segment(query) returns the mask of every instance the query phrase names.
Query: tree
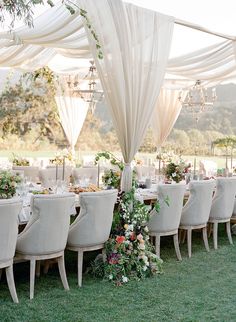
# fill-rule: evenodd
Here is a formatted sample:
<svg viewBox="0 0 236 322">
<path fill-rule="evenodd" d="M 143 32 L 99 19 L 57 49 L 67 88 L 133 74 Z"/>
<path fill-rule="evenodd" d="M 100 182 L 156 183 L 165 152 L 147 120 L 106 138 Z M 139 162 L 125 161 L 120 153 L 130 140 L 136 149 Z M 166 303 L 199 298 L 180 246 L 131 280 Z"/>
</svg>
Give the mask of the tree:
<svg viewBox="0 0 236 322">
<path fill-rule="evenodd" d="M 31 137 L 31 141 L 35 143 L 44 140 L 45 138 L 51 143 L 55 143 L 59 145 L 66 146 L 66 141 L 61 126 L 57 112 L 56 104 L 54 99 L 54 95 L 50 88 L 46 82 L 35 81 L 31 79 L 26 86 L 25 82 L 22 80 L 17 84 L 5 89 L 5 90 L 0 97 L 0 106 L 2 106 L 2 111 L 0 120 L 0 124 L 2 129 L 2 137 L 5 138 L 11 135 L 16 135 L 22 139 Z"/>
<path fill-rule="evenodd" d="M 216 139 L 218 140 L 213 141 L 213 146 L 217 146 L 217 147 L 225 149 L 226 161 L 226 169 L 228 169 L 228 151 L 230 148 L 231 163 L 231 167 L 232 169 L 233 157 L 233 151 L 236 147 L 236 137 L 234 136 L 227 136 L 227 137 Z"/>
<path fill-rule="evenodd" d="M 171 133 L 169 141 L 170 141 L 173 149 L 175 150 L 176 154 L 182 154 L 187 152 L 185 151 L 189 148 L 190 140 L 188 135 L 184 130 L 174 129 L 173 130 Z"/>
</svg>

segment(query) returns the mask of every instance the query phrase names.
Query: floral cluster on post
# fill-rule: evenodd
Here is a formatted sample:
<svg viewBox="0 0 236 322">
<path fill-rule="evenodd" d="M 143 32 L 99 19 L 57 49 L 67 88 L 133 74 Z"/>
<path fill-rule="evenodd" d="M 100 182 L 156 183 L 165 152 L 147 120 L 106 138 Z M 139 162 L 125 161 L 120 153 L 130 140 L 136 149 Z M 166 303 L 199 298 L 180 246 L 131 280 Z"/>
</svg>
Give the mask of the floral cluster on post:
<svg viewBox="0 0 236 322">
<path fill-rule="evenodd" d="M 25 158 L 18 156 L 14 154 L 13 155 L 12 164 L 15 166 L 29 166 L 30 164 L 29 160 Z"/>
<path fill-rule="evenodd" d="M 117 210 L 114 215 L 112 231 L 110 238 L 106 243 L 106 259 L 105 263 L 101 260 L 93 266 L 95 274 L 99 271 L 102 276 L 118 285 L 126 283 L 131 279 L 141 279 L 162 272 L 162 260 L 157 257 L 149 240 L 147 223 L 149 216 L 149 210 L 147 206 L 135 199 L 134 188 L 132 191 L 127 193 L 122 193 L 119 198 L 119 205 Z"/>
<path fill-rule="evenodd" d="M 174 181 L 177 183 L 178 183 L 184 179 L 185 178 L 185 174 L 189 172 L 191 168 L 191 164 L 186 164 L 186 162 L 180 157 L 174 156 L 173 154 L 173 156 L 169 158 L 167 162 L 168 162 L 165 166 L 163 170 L 165 176 L 167 180 Z"/>
<path fill-rule="evenodd" d="M 17 183 L 18 185 L 21 181 L 22 179 L 17 173 L 16 175 L 10 172 L 11 171 L 7 171 L 3 170 L 5 171 L 0 171 L 0 199 L 7 199 L 11 198 L 15 195 L 16 191 Z"/>
<path fill-rule="evenodd" d="M 74 159 L 73 158 L 72 153 L 67 150 L 63 150 L 62 152 L 56 154 L 54 158 L 49 160 L 50 163 L 54 165 L 63 165 L 64 160 L 65 160 L 70 163 L 72 164 L 74 163 Z"/>
</svg>

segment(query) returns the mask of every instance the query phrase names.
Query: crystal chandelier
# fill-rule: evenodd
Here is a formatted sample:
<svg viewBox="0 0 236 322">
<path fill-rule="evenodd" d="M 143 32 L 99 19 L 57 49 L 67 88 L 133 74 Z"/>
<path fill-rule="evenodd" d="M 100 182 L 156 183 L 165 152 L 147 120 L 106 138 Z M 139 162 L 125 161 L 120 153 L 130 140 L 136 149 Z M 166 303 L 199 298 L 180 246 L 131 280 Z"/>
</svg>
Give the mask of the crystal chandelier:
<svg viewBox="0 0 236 322">
<path fill-rule="evenodd" d="M 86 102 L 88 103 L 90 108 L 91 108 L 92 112 L 94 112 L 96 104 L 97 103 L 103 100 L 104 94 L 102 90 L 98 88 L 99 83 L 98 82 L 98 76 L 97 74 L 95 65 L 93 60 L 90 61 L 90 66 L 88 72 L 81 81 L 79 75 L 71 76 L 72 75 L 69 76 L 67 81 L 68 87 L 72 90 L 72 94 L 76 94 Z"/>
<path fill-rule="evenodd" d="M 182 92 L 179 93 L 179 100 L 182 104 L 183 107 L 186 108 L 186 111 L 191 112 L 196 120 L 197 122 L 199 119 L 200 115 L 202 112 L 210 110 L 213 106 L 213 105 L 217 98 L 215 87 L 211 90 L 206 88 L 202 85 L 200 80 L 197 80 L 195 84 L 192 88 L 190 88 L 187 94 L 185 99 L 182 98 Z"/>
</svg>

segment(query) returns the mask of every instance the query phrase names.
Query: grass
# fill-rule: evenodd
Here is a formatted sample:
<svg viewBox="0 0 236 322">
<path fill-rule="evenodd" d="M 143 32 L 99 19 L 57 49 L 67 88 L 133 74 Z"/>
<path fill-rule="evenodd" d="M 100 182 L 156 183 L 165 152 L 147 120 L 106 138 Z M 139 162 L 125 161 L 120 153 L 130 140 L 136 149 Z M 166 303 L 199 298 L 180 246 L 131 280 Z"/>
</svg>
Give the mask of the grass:
<svg viewBox="0 0 236 322">
<path fill-rule="evenodd" d="M 25 263 L 15 265 L 15 279 L 20 305 L 12 303 L 4 276 L 0 285 L 0 321 L 35 321 L 39 322 L 43 321 L 96 322 L 102 322 L 113 321 L 125 322 L 184 321 L 236 321 L 236 314 L 235 295 L 236 281 L 235 277 L 236 265 L 235 246 L 229 245 L 223 226 L 219 233 L 219 249 L 214 252 L 211 239 L 210 242 L 211 252 L 207 253 L 204 248 L 203 243 L 198 233 L 193 234 L 193 254 L 191 259 L 187 259 L 187 249 L 186 244 L 180 246 L 183 258 L 183 262 L 176 262 L 172 238 L 166 238 L 161 246 L 161 255 L 164 261 L 164 274 L 159 276 L 140 281 L 132 281 L 121 287 L 116 287 L 108 282 L 94 278 L 86 274 L 83 275 L 83 286 L 80 290 L 76 285 L 76 255 L 72 253 L 66 253 L 66 262 L 68 279 L 70 287 L 70 292 L 64 291 L 56 268 L 52 268 L 47 275 L 43 275 L 35 281 L 35 298 L 29 301 L 29 264 Z M 86 257 L 85 267 L 95 254 L 93 253 Z M 233 240 L 236 244 L 236 236 Z"/>
</svg>

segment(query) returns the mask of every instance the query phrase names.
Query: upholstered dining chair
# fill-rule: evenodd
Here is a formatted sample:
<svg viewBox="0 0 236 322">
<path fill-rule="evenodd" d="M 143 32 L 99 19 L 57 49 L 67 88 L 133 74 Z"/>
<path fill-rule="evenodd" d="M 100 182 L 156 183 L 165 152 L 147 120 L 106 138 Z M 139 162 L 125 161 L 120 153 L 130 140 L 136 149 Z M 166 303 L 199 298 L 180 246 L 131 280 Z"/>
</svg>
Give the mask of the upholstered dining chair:
<svg viewBox="0 0 236 322">
<path fill-rule="evenodd" d="M 231 223 L 234 224 L 236 224 L 236 198 L 235 198 L 233 211 L 231 219 Z"/>
<path fill-rule="evenodd" d="M 181 218 L 179 229 L 187 231 L 188 256 L 191 257 L 192 230 L 197 229 L 202 229 L 203 237 L 204 242 L 206 250 L 209 251 L 209 248 L 207 236 L 207 225 L 209 218 L 212 203 L 213 193 L 215 182 L 214 180 L 203 180 L 199 181 L 194 181 L 190 182 L 189 186 L 190 194 L 189 198 L 187 202 L 183 208 Z"/>
<path fill-rule="evenodd" d="M 230 244 L 233 244 L 232 237 L 231 238 L 230 220 L 233 212 L 236 192 L 236 178 L 216 178 L 216 191 L 214 196 L 210 213 L 209 222 L 211 224 L 213 224 L 213 237 L 214 249 L 217 249 L 218 245 L 217 239 L 218 231 L 218 223 L 225 223 L 228 237 Z"/>
<path fill-rule="evenodd" d="M 82 284 L 83 253 L 86 251 L 91 251 L 100 249 L 104 249 L 104 243 L 108 240 L 110 233 L 112 223 L 114 206 L 117 199 L 117 190 L 103 190 L 105 191 L 93 192 L 87 192 L 79 194 L 80 204 L 80 212 L 77 218 L 70 227 L 69 232 L 67 245 L 67 249 L 78 252 L 78 284 L 81 288 Z"/>
<path fill-rule="evenodd" d="M 24 176 L 30 178 L 31 181 L 37 183 L 39 180 L 39 167 L 35 166 L 14 166 L 13 165 L 12 170 L 17 171 L 22 171 L 24 172 Z"/>
<path fill-rule="evenodd" d="M 52 180 L 56 181 L 56 167 L 52 167 L 52 168 L 43 169 L 39 170 L 39 178 L 42 184 L 45 188 L 47 188 L 51 187 L 51 182 Z M 69 183 L 71 174 L 72 174 L 72 169 L 66 167 L 65 170 L 64 176 L 64 180 Z M 57 178 L 58 180 L 62 180 L 63 176 L 63 171 L 62 167 L 58 167 L 57 171 Z"/>
<path fill-rule="evenodd" d="M 16 259 L 30 260 L 30 300 L 34 297 L 35 270 L 37 261 L 37 265 L 39 265 L 41 260 L 57 258 L 58 262 L 59 271 L 63 285 L 66 290 L 69 290 L 64 263 L 64 251 L 66 244 L 69 230 L 71 210 L 75 201 L 75 196 L 72 192 L 67 194 L 49 195 L 36 195 L 32 197 L 31 204 L 32 214 L 28 223 L 22 233 L 18 236 L 16 248 Z"/>
<path fill-rule="evenodd" d="M 75 181 L 80 180 L 84 178 L 88 178 L 90 183 L 97 185 L 98 183 L 98 168 L 96 167 L 80 167 L 82 168 L 77 168 L 73 169 L 72 175 L 75 180 Z"/>
<path fill-rule="evenodd" d="M 151 177 L 155 176 L 155 167 L 153 166 L 146 166 L 142 165 L 138 165 L 134 167 L 134 170 L 136 174 L 138 181 L 140 181 L 145 177 Z"/>
<path fill-rule="evenodd" d="M 148 221 L 149 234 L 151 237 L 155 237 L 155 247 L 157 256 L 160 257 L 160 236 L 166 236 L 173 235 L 174 244 L 176 253 L 178 260 L 182 260 L 179 248 L 178 236 L 178 232 L 183 205 L 183 202 L 186 186 L 182 184 L 162 184 L 158 186 L 158 199 L 160 203 L 160 210 L 158 214 L 155 209 L 152 210 L 149 222 Z M 169 200 L 169 205 L 165 204 L 165 200 L 167 196 Z"/>
<path fill-rule="evenodd" d="M 13 199 L 0 200 L 0 277 L 3 268 L 5 268 L 8 286 L 10 291 L 11 296 L 14 302 L 18 304 L 18 299 L 15 287 L 13 272 L 13 259 L 15 252 L 17 238 L 18 232 L 18 216 L 21 210 L 22 206 L 22 202 L 18 199 L 13 198 Z"/>
</svg>

